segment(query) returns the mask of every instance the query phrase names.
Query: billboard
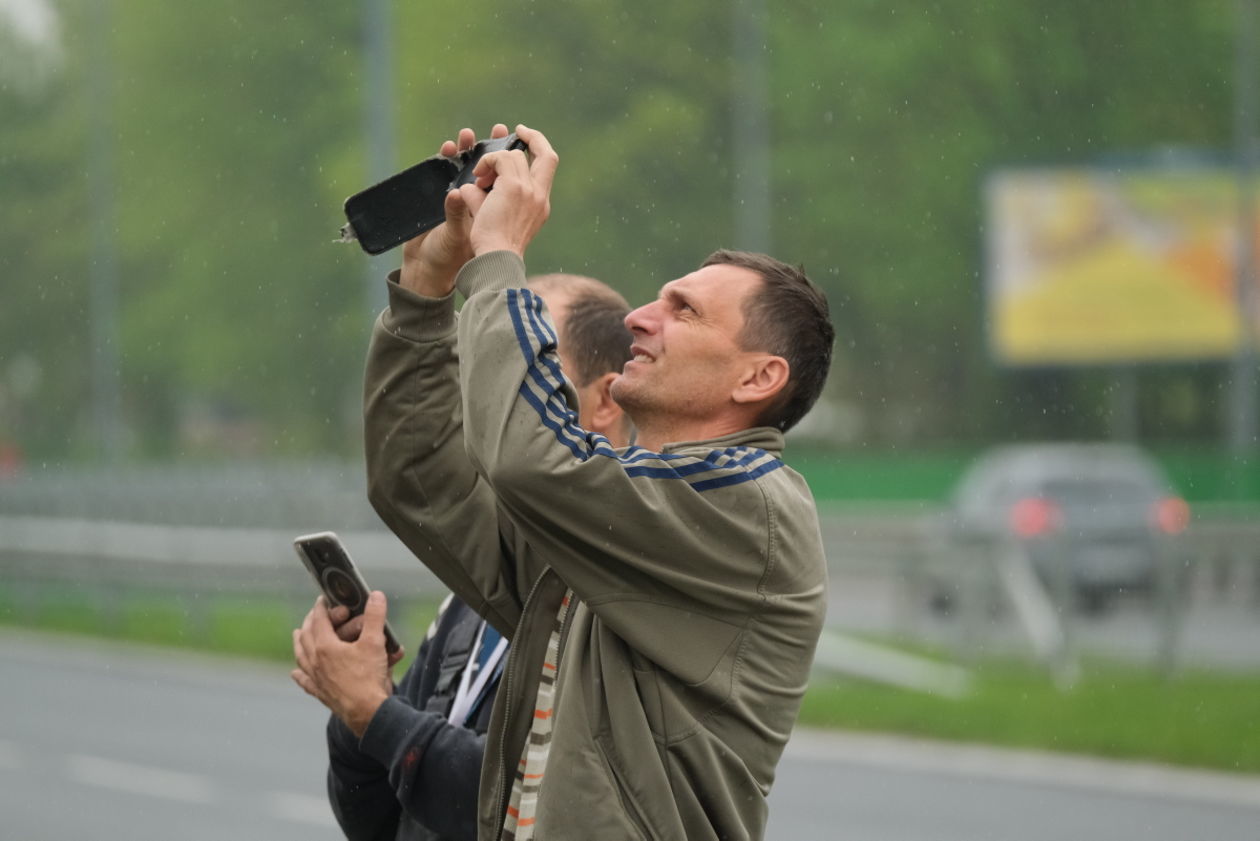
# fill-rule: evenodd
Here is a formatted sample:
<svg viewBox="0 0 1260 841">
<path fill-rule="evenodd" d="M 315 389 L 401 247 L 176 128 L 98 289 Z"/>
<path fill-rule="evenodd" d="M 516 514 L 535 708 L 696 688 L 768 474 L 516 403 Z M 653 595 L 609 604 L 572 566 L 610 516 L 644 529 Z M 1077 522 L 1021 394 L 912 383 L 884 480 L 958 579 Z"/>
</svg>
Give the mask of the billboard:
<svg viewBox="0 0 1260 841">
<path fill-rule="evenodd" d="M 1242 333 L 1236 290 L 1239 201 L 1234 173 L 1224 168 L 1102 170 L 1056 168 L 1003 171 L 990 176 L 985 189 L 987 271 L 985 277 L 990 348 L 998 362 L 1013 365 L 1065 365 L 1213 359 L 1233 356 Z"/>
</svg>

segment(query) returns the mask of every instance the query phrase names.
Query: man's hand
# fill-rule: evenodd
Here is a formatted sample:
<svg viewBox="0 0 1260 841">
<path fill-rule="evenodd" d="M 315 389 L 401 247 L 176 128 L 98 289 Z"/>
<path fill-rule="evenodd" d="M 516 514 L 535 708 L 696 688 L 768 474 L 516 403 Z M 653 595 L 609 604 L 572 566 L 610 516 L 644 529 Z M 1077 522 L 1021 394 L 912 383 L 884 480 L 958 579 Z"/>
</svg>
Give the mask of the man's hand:
<svg viewBox="0 0 1260 841">
<path fill-rule="evenodd" d="M 362 617 L 346 622 L 345 613 L 337 612 L 341 622 L 336 629 L 323 597 L 319 598 L 299 629 L 293 632 L 294 653 L 298 668 L 291 672 L 292 679 L 305 691 L 323 703 L 360 738 L 378 708 L 393 692 L 389 670 L 402 656 L 401 650 L 392 658 L 385 651 L 384 627 L 387 605 L 383 592 L 373 591 Z M 351 641 L 344 640 L 339 634 L 356 637 Z"/>
<path fill-rule="evenodd" d="M 468 235 L 473 254 L 478 255 L 497 250 L 510 250 L 523 257 L 525 249 L 549 216 L 549 197 L 559 158 L 542 132 L 518 124 L 515 134 L 529 146 L 530 156 L 519 150 L 497 152 L 485 155 L 474 169 L 475 183 L 460 187 L 461 202 L 472 215 L 472 224 Z"/>
<path fill-rule="evenodd" d="M 403 247 L 403 261 L 399 279 L 400 285 L 416 293 L 430 297 L 443 297 L 451 293 L 458 270 L 475 255 L 469 237 L 473 217 L 461 191 L 452 191 L 447 194 L 444 206 L 446 221 L 427 232 L 405 243 Z M 476 144 L 475 134 L 469 127 L 459 131 L 457 140 L 444 142 L 438 153 L 450 158 Z M 505 137 L 509 132 L 504 124 L 496 124 L 491 131 L 491 138 Z"/>
<path fill-rule="evenodd" d="M 352 617 L 348 608 L 342 605 L 337 605 L 327 608 L 329 619 L 339 638 L 344 641 L 353 643 L 358 640 L 361 634 L 366 614 L 360 614 Z M 391 669 L 405 657 L 405 650 L 400 646 L 393 652 L 388 654 L 388 665 Z"/>
</svg>

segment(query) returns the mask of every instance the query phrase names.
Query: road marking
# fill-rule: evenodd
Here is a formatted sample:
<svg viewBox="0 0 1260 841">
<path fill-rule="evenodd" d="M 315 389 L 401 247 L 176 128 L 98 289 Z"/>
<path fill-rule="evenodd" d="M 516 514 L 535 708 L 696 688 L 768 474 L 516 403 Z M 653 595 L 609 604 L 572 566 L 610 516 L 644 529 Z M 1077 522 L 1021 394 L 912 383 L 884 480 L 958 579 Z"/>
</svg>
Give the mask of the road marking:
<svg viewBox="0 0 1260 841">
<path fill-rule="evenodd" d="M 20 753 L 14 744 L 4 740 L 0 740 L 0 769 L 16 770 L 22 767 Z"/>
<path fill-rule="evenodd" d="M 797 759 L 817 760 L 896 770 L 1095 790 L 1142 796 L 1213 802 L 1260 809 L 1260 775 L 1183 768 L 1136 761 L 1117 760 L 871 734 L 823 732 L 803 729 L 794 733 L 786 754 Z"/>
<path fill-rule="evenodd" d="M 71 779 L 84 784 L 125 792 L 193 803 L 209 803 L 215 800 L 214 786 L 208 779 L 202 776 L 86 755 L 70 755 L 68 759 L 68 774 Z"/>
<path fill-rule="evenodd" d="M 270 813 L 282 819 L 295 822 L 327 827 L 336 827 L 336 822 L 332 814 L 330 804 L 326 798 L 291 792 L 273 792 L 269 795 Z"/>
</svg>

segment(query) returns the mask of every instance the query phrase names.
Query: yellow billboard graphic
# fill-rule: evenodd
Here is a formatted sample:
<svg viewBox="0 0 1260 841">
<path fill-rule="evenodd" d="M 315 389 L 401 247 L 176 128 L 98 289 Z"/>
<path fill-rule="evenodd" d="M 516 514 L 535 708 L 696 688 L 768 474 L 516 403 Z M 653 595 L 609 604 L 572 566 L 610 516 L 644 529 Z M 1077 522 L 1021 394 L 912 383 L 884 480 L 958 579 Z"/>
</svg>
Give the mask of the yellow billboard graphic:
<svg viewBox="0 0 1260 841">
<path fill-rule="evenodd" d="M 1241 335 L 1235 282 L 1238 241 L 1238 192 L 1231 173 L 1223 169 L 1102 171 L 1077 168 L 1003 172 L 990 178 L 986 190 L 988 270 L 986 276 L 990 345 L 999 362 L 1018 365 L 1091 364 L 1221 358 L 1234 353 Z"/>
</svg>

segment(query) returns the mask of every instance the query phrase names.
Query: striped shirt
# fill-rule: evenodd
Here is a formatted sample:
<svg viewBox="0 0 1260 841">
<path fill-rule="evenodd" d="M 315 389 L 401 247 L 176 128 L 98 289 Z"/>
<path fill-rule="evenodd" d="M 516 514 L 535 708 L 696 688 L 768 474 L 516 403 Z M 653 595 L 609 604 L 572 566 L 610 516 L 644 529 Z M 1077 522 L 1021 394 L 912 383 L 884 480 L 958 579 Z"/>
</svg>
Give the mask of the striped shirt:
<svg viewBox="0 0 1260 841">
<path fill-rule="evenodd" d="M 552 628 L 543 665 L 532 724 L 514 780 L 501 836 L 502 841 L 531 841 L 534 837 L 535 815 L 552 736 L 555 686 L 558 673 L 561 633 L 573 595 L 572 590 L 567 590 L 563 598 Z"/>
</svg>

